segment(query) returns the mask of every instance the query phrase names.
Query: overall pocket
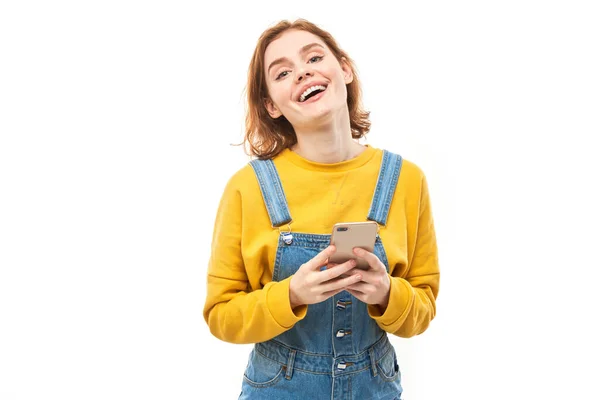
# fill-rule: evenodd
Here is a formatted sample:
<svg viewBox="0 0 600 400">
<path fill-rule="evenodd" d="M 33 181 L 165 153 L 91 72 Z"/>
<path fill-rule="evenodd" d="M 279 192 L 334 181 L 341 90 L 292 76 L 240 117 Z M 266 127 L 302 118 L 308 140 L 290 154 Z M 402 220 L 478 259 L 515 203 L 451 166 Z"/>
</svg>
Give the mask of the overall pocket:
<svg viewBox="0 0 600 400">
<path fill-rule="evenodd" d="M 378 371 L 380 375 L 384 381 L 392 381 L 397 379 L 400 374 L 399 365 L 398 367 L 396 354 L 394 349 L 390 347 L 390 349 L 381 359 L 376 362 Z"/>
<path fill-rule="evenodd" d="M 253 349 L 250 355 L 248 364 L 243 378 L 246 383 L 255 388 L 264 388 L 272 386 L 278 382 L 284 375 L 285 366 L 264 356 Z"/>
</svg>

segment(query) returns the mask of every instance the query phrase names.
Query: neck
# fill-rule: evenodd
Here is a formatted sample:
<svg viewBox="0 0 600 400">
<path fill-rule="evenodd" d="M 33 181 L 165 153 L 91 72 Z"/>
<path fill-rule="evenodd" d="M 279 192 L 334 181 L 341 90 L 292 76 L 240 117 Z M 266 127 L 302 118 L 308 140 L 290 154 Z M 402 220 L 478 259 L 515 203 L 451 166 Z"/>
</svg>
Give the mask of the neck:
<svg viewBox="0 0 600 400">
<path fill-rule="evenodd" d="M 348 117 L 347 109 L 345 114 L 340 112 L 337 118 L 332 118 L 319 124 L 313 124 L 310 126 L 294 126 L 297 139 L 297 143 L 290 149 L 307 160 L 320 163 L 335 163 L 345 161 L 356 157 L 366 148 L 352 138 L 349 115 Z"/>
</svg>

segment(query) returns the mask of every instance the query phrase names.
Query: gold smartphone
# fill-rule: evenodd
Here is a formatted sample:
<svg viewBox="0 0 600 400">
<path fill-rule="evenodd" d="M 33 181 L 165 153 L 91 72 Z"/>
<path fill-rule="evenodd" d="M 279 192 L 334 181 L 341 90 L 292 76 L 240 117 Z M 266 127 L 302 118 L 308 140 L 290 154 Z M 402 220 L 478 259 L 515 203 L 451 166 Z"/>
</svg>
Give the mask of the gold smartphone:
<svg viewBox="0 0 600 400">
<path fill-rule="evenodd" d="M 330 243 L 336 246 L 336 253 L 329 258 L 329 262 L 340 264 L 354 258 L 357 263 L 357 268 L 368 269 L 369 265 L 365 260 L 356 256 L 352 249 L 356 247 L 362 248 L 373 253 L 378 231 L 378 226 L 376 222 L 371 221 L 365 222 L 336 223 L 333 227 Z"/>
</svg>

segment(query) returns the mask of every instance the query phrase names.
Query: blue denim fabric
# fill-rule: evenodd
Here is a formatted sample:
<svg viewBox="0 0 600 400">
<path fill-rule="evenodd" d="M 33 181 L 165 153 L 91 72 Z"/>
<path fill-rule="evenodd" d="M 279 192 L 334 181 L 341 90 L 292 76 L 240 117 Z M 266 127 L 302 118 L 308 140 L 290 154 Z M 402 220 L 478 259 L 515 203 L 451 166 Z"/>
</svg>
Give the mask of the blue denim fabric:
<svg viewBox="0 0 600 400">
<path fill-rule="evenodd" d="M 375 191 L 372 202 L 370 211 L 368 217 L 369 220 L 377 221 L 381 225 L 386 225 L 387 218 L 389 210 L 401 169 L 402 163 L 402 157 L 384 150 L 382 162 Z"/>
<path fill-rule="evenodd" d="M 401 376 L 395 351 L 386 334 L 367 313 L 367 305 L 344 291 L 321 303 L 309 305 L 306 316 L 291 329 L 268 341 L 256 344 L 250 354 L 239 399 L 297 399 L 392 400 L 399 399 L 402 393 Z M 279 239 L 274 269 L 273 280 L 280 281 L 294 274 L 302 264 L 310 260 L 329 245 L 330 235 L 292 232 L 284 232 Z M 255 160 L 250 163 L 254 168 L 273 228 L 292 222 L 279 177 L 272 160 Z M 402 164 L 402 157 L 385 151 L 368 219 L 385 225 Z M 389 265 L 382 242 L 378 235 L 375 246 L 375 253 L 389 272 Z"/>
</svg>

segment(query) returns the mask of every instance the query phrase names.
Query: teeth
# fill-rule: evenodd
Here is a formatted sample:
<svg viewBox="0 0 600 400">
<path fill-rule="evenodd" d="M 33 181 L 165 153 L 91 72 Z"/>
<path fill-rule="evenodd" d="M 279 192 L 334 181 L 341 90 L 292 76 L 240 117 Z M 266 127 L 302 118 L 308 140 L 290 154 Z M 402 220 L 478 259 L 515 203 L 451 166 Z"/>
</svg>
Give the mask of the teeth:
<svg viewBox="0 0 600 400">
<path fill-rule="evenodd" d="M 301 95 L 299 99 L 300 102 L 304 102 L 306 97 L 315 90 L 317 89 L 326 90 L 326 87 L 322 85 L 315 85 L 305 90 Z"/>
</svg>

